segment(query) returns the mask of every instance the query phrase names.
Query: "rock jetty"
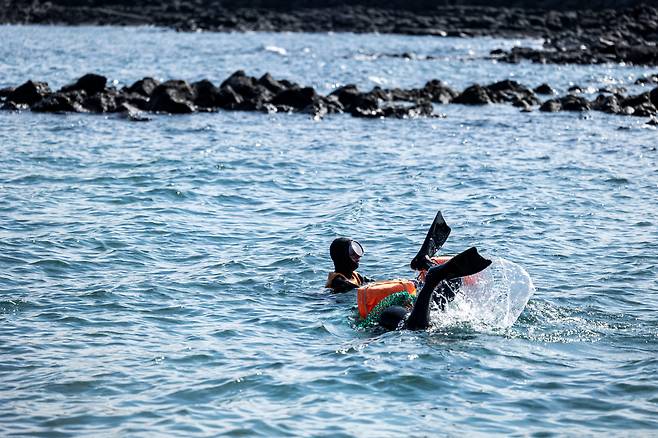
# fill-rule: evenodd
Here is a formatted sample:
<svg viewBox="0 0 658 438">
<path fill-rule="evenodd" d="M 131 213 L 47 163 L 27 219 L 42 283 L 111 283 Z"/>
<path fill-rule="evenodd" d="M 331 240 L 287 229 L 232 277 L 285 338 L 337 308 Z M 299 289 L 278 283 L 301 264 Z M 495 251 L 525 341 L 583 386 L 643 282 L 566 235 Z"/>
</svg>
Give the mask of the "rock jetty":
<svg viewBox="0 0 658 438">
<path fill-rule="evenodd" d="M 505 80 L 486 85 L 474 84 L 459 92 L 436 79 L 428 81 L 422 88 L 402 89 L 398 88 L 388 89 L 376 87 L 369 91 L 360 91 L 356 85 L 345 85 L 324 96 L 313 88 L 282 79 L 276 79 L 267 73 L 258 78 L 247 75 L 244 71 L 238 70 L 217 86 L 207 79 L 191 83 L 184 80 L 170 80 L 163 82 L 147 77 L 120 89 L 108 85 L 107 77 L 91 72 L 54 92 L 46 82 L 30 80 L 18 86 L 0 89 L 0 109 L 11 111 L 29 110 L 44 113 L 119 113 L 134 121 L 149 120 L 148 114 L 188 114 L 197 112 L 238 111 L 301 113 L 316 119 L 332 114 L 346 113 L 363 118 L 388 118 L 444 117 L 435 111 L 435 105 L 456 104 L 470 105 L 509 104 L 523 111 L 531 111 L 536 108 L 543 112 L 572 111 L 600 111 L 611 114 L 628 115 L 655 118 L 658 113 L 658 85 L 638 95 L 625 95 L 623 89 L 600 89 L 595 100 L 588 100 L 580 87 L 573 87 L 567 95 L 558 97 L 551 86 L 543 83 L 532 89 L 512 80 Z M 637 83 L 648 88 L 658 84 L 658 75 L 638 79 Z M 541 101 L 540 95 L 547 95 L 548 99 Z"/>
</svg>

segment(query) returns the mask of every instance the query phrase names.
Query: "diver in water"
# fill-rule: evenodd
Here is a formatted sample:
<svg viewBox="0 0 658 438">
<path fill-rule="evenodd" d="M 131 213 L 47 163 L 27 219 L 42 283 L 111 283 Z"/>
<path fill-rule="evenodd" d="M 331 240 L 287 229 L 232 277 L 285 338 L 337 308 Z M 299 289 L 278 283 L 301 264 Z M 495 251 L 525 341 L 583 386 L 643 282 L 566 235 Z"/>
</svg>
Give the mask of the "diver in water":
<svg viewBox="0 0 658 438">
<path fill-rule="evenodd" d="M 358 241 L 342 237 L 334 240 L 330 246 L 330 255 L 334 264 L 334 272 L 329 274 L 325 287 L 337 293 L 350 291 L 361 286 L 366 283 L 372 282 L 373 280 L 355 271 L 359 266 L 359 262 L 364 253 L 363 247 Z"/>
<path fill-rule="evenodd" d="M 459 254 L 442 264 L 435 264 L 431 258 L 447 239 L 451 230 L 444 220 L 440 212 L 438 212 L 423 244 L 411 263 L 411 268 L 424 273 L 422 287 L 415 302 L 408 307 L 393 305 L 385 309 L 378 317 L 378 324 L 386 329 L 393 330 L 397 328 L 422 329 L 429 327 L 430 317 L 430 304 L 433 298 L 441 310 L 455 297 L 454 290 L 460 278 L 478 273 L 490 265 L 491 261 L 482 257 L 474 247 Z M 364 252 L 363 247 L 357 241 L 346 238 L 336 238 L 330 246 L 330 254 L 336 270 L 329 274 L 325 287 L 330 288 L 334 292 L 345 292 L 359 287 L 372 280 L 355 271 Z"/>
</svg>

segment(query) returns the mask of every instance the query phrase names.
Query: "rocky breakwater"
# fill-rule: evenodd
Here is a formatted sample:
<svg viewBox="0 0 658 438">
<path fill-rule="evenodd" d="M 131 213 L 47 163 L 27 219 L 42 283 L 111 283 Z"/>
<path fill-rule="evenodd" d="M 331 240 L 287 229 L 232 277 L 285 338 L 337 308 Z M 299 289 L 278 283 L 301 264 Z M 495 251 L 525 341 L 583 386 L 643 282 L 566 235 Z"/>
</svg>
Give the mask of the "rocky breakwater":
<svg viewBox="0 0 658 438">
<path fill-rule="evenodd" d="M 649 123 L 655 124 L 658 110 L 658 75 L 639 79 L 636 83 L 649 89 L 637 95 L 625 95 L 626 89 L 584 89 L 573 86 L 566 95 L 558 98 L 554 89 L 546 83 L 532 89 L 513 80 L 505 80 L 486 85 L 474 84 L 459 92 L 436 79 L 428 81 L 422 88 L 402 89 L 398 88 L 388 89 L 376 87 L 369 91 L 362 91 L 352 84 L 343 86 L 326 95 L 319 94 L 314 88 L 300 85 L 284 79 L 278 80 L 266 73 L 259 78 L 248 76 L 240 69 L 217 86 L 207 79 L 191 83 L 181 80 L 171 80 L 160 82 L 152 78 L 145 78 L 120 89 L 107 85 L 107 78 L 97 74 L 86 74 L 76 81 L 53 92 L 47 83 L 30 80 L 19 86 L 0 89 L 0 103 L 3 110 L 61 113 L 116 113 L 136 121 L 148 120 L 148 114 L 188 114 L 196 112 L 212 112 L 220 110 L 241 111 L 300 113 L 319 119 L 329 114 L 347 113 L 355 117 L 368 118 L 386 118 L 445 117 L 435 112 L 435 105 L 457 104 L 468 105 L 509 104 L 529 113 L 536 108 L 543 112 L 572 111 L 599 111 L 611 114 L 650 117 Z M 586 95 L 598 95 L 590 101 Z M 549 96 L 543 101 L 539 98 L 542 94 Z"/>
<path fill-rule="evenodd" d="M 0 102 L 4 110 L 29 110 L 37 112 L 65 113 L 69 112 L 108 113 L 121 113 L 133 120 L 146 120 L 146 113 L 183 114 L 221 110 L 299 113 L 308 114 L 314 118 L 320 118 L 330 114 L 346 112 L 358 117 L 402 117 L 433 116 L 432 98 L 442 99 L 440 91 L 429 85 L 426 90 L 407 90 L 404 96 L 378 89 L 368 93 L 362 93 L 353 86 L 345 86 L 326 96 L 319 93 L 313 88 L 300 85 L 287 80 L 276 80 L 269 73 L 257 78 L 248 76 L 241 70 L 235 72 L 218 86 L 207 80 L 190 83 L 183 80 L 171 80 L 160 82 L 152 78 L 144 78 L 127 87 L 119 89 L 107 85 L 107 77 L 91 73 L 56 91 L 52 91 L 47 83 L 30 80 L 15 88 L 11 87 L 0 90 Z"/>
</svg>

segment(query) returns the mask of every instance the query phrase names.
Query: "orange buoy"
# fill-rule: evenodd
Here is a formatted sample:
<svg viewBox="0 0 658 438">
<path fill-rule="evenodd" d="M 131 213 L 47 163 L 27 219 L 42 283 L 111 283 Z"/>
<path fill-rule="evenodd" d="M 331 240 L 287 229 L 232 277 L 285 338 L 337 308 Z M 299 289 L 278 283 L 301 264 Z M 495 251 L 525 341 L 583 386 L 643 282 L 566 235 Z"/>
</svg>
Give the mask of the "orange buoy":
<svg viewBox="0 0 658 438">
<path fill-rule="evenodd" d="M 394 293 L 405 291 L 412 295 L 416 295 L 416 288 L 415 283 L 411 280 L 400 280 L 377 281 L 358 288 L 357 293 L 357 301 L 359 313 L 362 318 L 365 318 L 370 312 L 381 300 Z"/>
</svg>

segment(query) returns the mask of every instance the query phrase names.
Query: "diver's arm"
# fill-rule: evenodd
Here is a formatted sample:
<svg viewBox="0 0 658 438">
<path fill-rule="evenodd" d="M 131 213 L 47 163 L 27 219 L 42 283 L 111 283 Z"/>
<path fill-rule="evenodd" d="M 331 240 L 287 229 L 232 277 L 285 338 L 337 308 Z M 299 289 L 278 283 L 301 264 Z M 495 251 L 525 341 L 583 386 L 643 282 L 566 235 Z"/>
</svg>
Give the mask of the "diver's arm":
<svg viewBox="0 0 658 438">
<path fill-rule="evenodd" d="M 357 285 L 338 276 L 332 280 L 331 285 L 332 292 L 337 293 L 341 293 L 349 291 L 359 287 Z"/>
<path fill-rule="evenodd" d="M 360 274 L 362 281 L 363 284 L 367 283 L 371 283 L 376 281 L 375 280 L 364 275 Z"/>
</svg>

